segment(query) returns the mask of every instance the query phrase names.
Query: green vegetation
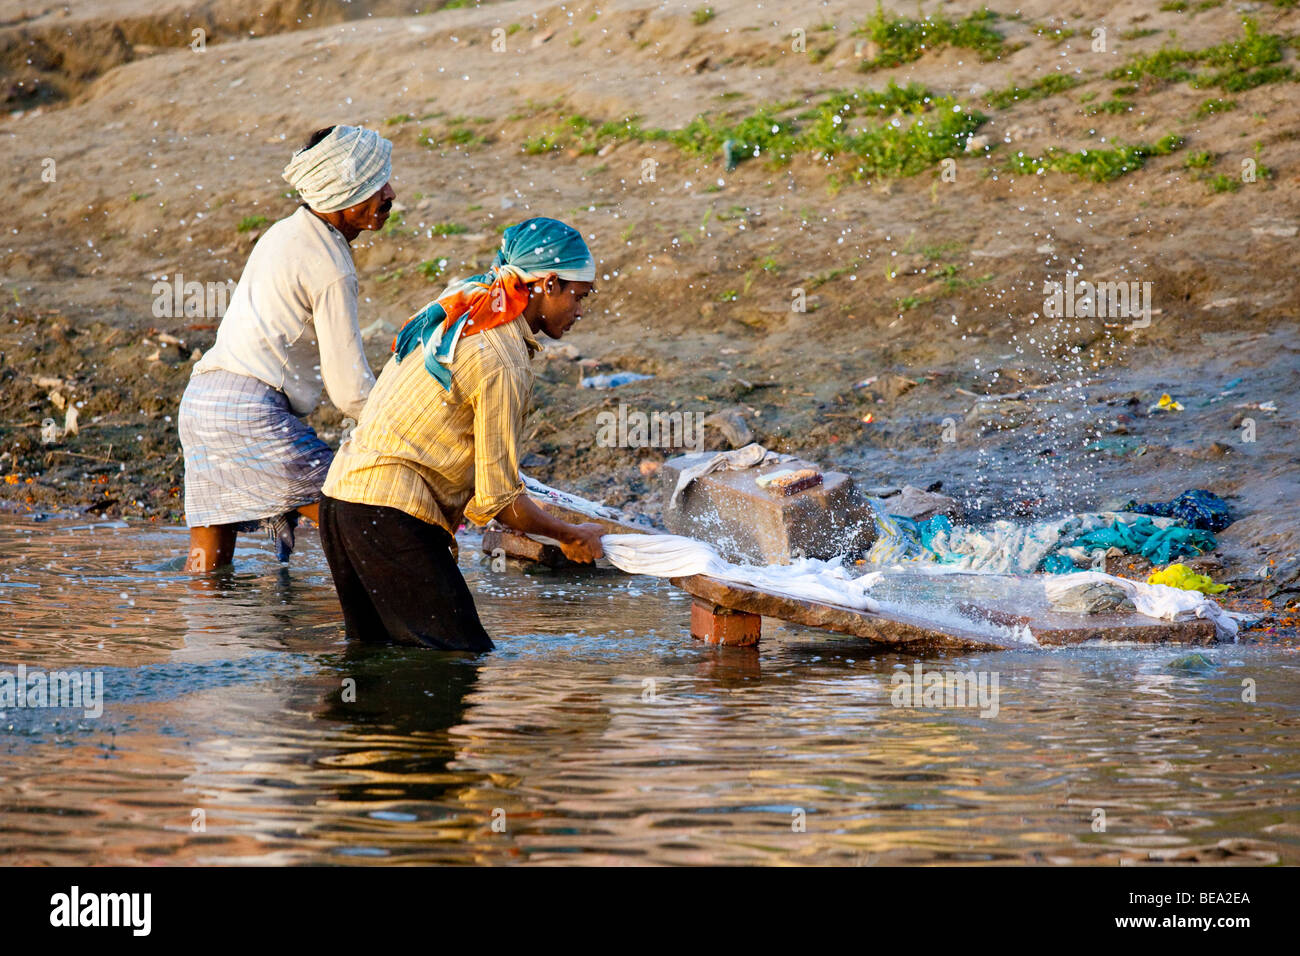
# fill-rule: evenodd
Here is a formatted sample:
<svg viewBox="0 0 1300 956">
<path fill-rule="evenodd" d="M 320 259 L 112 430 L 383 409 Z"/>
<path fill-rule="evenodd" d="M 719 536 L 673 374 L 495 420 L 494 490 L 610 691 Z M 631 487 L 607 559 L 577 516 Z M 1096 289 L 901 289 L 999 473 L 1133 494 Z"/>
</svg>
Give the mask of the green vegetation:
<svg viewBox="0 0 1300 956">
<path fill-rule="evenodd" d="M 1203 169 L 1212 166 L 1213 162 L 1213 154 L 1208 151 L 1199 151 L 1188 155 L 1184 162 L 1185 167 L 1191 169 Z"/>
<path fill-rule="evenodd" d="M 1243 183 L 1239 178 L 1226 174 L 1221 173 L 1212 177 L 1207 181 L 1210 189 L 1213 193 L 1235 192 L 1240 189 Z"/>
<path fill-rule="evenodd" d="M 1183 12 L 1187 10 L 1189 4 L 1183 0 L 1164 0 L 1159 7 L 1160 10 L 1166 12 Z"/>
<path fill-rule="evenodd" d="M 413 117 L 409 114 L 402 113 L 386 118 L 385 124 L 390 126 L 397 125 L 413 120 Z"/>
<path fill-rule="evenodd" d="M 967 139 L 988 117 L 965 108 L 949 97 L 934 96 L 915 82 L 903 88 L 891 81 L 884 92 L 863 90 L 834 92 L 818 105 L 787 121 L 776 116 L 779 107 L 765 106 L 731 124 L 701 115 L 668 138 L 686 153 L 705 154 L 727 153 L 733 161 L 766 156 L 773 165 L 784 165 L 799 153 L 809 153 L 828 163 L 842 157 L 854 163 L 852 178 L 914 175 L 932 166 L 939 159 L 961 154 Z"/>
<path fill-rule="evenodd" d="M 1184 139 L 1174 134 L 1169 134 L 1154 144 L 1119 144 L 1109 149 L 1085 149 L 1078 152 L 1068 152 L 1052 149 L 1042 156 L 1034 157 L 1018 153 L 1009 160 L 1009 167 L 1017 172 L 1038 174 L 1050 171 L 1068 173 L 1100 183 L 1107 182 L 1143 167 L 1148 159 L 1154 156 L 1168 155 L 1183 145 Z"/>
<path fill-rule="evenodd" d="M 991 26 L 999 16 L 986 8 L 955 21 L 941 15 L 932 15 L 919 20 L 887 16 L 878 0 L 876 10 L 854 34 L 868 37 L 879 48 L 875 58 L 863 61 L 860 68 L 865 71 L 895 67 L 919 59 L 925 52 L 948 46 L 974 50 L 985 61 L 996 59 L 1006 50 L 1003 36 Z"/>
<path fill-rule="evenodd" d="M 1292 67 L 1279 65 L 1287 38 L 1280 34 L 1261 33 L 1255 21 L 1247 17 L 1242 20 L 1243 33 L 1241 39 L 1198 50 L 1191 51 L 1176 47 L 1165 47 L 1151 54 L 1137 56 L 1107 74 L 1109 78 L 1151 82 L 1190 82 L 1197 87 L 1217 87 L 1229 92 L 1240 92 L 1264 84 L 1292 78 Z M 1210 73 L 1198 74 L 1190 68 L 1203 65 L 1214 69 Z"/>
<path fill-rule="evenodd" d="M 1134 28 L 1121 33 L 1120 38 L 1127 41 L 1139 39 L 1159 33 L 1159 29 L 1149 28 Z"/>
<path fill-rule="evenodd" d="M 266 225 L 270 220 L 264 216 L 257 215 L 244 217 L 237 226 L 237 232 L 244 233 L 259 229 Z"/>
<path fill-rule="evenodd" d="M 966 246 L 962 242 L 951 240 L 928 245 L 922 247 L 921 254 L 930 261 L 936 262 L 961 252 Z"/>
<path fill-rule="evenodd" d="M 437 223 L 428 228 L 430 236 L 448 236 L 462 234 L 468 231 L 467 226 L 452 222 Z"/>
<path fill-rule="evenodd" d="M 908 176 L 922 172 L 940 159 L 961 154 L 968 137 L 988 118 L 963 106 L 950 97 L 935 96 L 917 83 L 901 87 L 891 81 L 884 91 L 852 90 L 832 92 L 820 103 L 790 118 L 780 115 L 790 111 L 790 104 L 766 104 L 735 120 L 701 114 L 679 130 L 643 129 L 632 116 L 622 121 L 599 124 L 578 115 L 567 117 L 554 127 L 525 140 L 522 148 L 528 154 L 539 154 L 561 149 L 575 149 L 581 154 L 595 152 L 609 140 L 667 141 L 688 155 L 723 156 L 730 166 L 752 158 L 764 158 L 776 168 L 789 163 L 796 155 L 809 154 L 828 164 L 842 159 L 852 164 L 851 177 Z"/>
<path fill-rule="evenodd" d="M 1060 27 L 1055 27 L 1045 24 L 1038 24 L 1033 27 L 1033 31 L 1036 35 L 1049 37 L 1056 46 L 1065 40 L 1071 38 L 1080 32 L 1076 28 Z"/>
<path fill-rule="evenodd" d="M 701 26 L 712 20 L 716 16 L 716 12 L 710 7 L 703 7 L 695 10 L 692 14 L 692 21 L 696 26 Z"/>
<path fill-rule="evenodd" d="M 401 233 L 404 220 L 404 214 L 399 210 L 393 209 L 381 230 L 385 236 L 391 236 Z"/>
<path fill-rule="evenodd" d="M 1082 81 L 1074 75 L 1063 73 L 1053 73 L 1038 79 L 1026 87 L 1014 86 L 991 92 L 986 97 L 986 101 L 990 107 L 997 109 L 1005 109 L 1020 101 L 1037 100 L 1058 94 L 1079 85 Z"/>
<path fill-rule="evenodd" d="M 1218 113 L 1230 111 L 1236 108 L 1237 104 L 1235 100 L 1229 100 L 1212 98 L 1204 101 L 1199 105 L 1196 111 L 1196 117 L 1203 118 Z"/>
<path fill-rule="evenodd" d="M 435 281 L 441 277 L 447 267 L 448 261 L 445 257 L 437 260 L 427 260 L 420 263 L 417 267 L 417 271 L 430 281 Z"/>
<path fill-rule="evenodd" d="M 460 124 L 467 122 L 463 119 L 451 120 L 448 130 L 440 134 L 436 135 L 428 129 L 424 129 L 416 140 L 420 145 L 433 149 L 452 147 L 478 147 L 483 145 L 488 141 L 484 136 Z"/>
<path fill-rule="evenodd" d="M 1131 111 L 1136 104 L 1132 101 L 1116 98 L 1087 105 L 1083 111 L 1088 115 L 1095 115 L 1099 113 L 1105 113 L 1111 115 L 1118 115 Z"/>
</svg>

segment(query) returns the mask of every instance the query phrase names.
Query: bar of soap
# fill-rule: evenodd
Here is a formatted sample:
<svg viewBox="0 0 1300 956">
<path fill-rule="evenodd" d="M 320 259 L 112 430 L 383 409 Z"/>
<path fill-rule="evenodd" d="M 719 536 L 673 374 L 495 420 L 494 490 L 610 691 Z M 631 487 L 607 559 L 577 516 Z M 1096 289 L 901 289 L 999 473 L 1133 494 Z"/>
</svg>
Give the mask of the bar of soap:
<svg viewBox="0 0 1300 956">
<path fill-rule="evenodd" d="M 822 484 L 823 477 L 821 473 L 811 468 L 802 469 L 784 469 L 755 478 L 756 484 L 765 489 L 785 496 L 789 496 Z"/>
</svg>

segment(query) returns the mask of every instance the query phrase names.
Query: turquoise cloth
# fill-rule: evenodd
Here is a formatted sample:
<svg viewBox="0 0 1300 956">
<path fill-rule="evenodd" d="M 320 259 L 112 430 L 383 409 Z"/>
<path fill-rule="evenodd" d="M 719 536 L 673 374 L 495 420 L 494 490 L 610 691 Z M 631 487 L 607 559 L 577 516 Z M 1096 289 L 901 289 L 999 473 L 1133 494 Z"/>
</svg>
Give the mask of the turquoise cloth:
<svg viewBox="0 0 1300 956">
<path fill-rule="evenodd" d="M 948 517 L 940 515 L 921 522 L 886 513 L 889 501 L 874 499 L 878 537 L 867 558 L 873 563 L 886 564 L 915 561 L 953 565 L 976 571 L 1007 573 L 1027 573 L 1035 571 L 1057 574 L 1077 571 L 1093 552 L 1116 548 L 1128 554 L 1141 555 L 1156 565 L 1163 565 L 1180 556 L 1205 554 L 1217 547 L 1214 535 L 1208 531 L 1171 524 L 1161 528 L 1147 515 L 1082 514 L 1030 523 L 995 522 L 982 527 L 954 526 Z"/>
<path fill-rule="evenodd" d="M 1217 544 L 1214 534 L 1200 529 L 1175 526 L 1158 529 L 1147 516 L 1126 525 L 1116 522 L 1109 527 L 1088 532 L 1074 541 L 1071 547 L 1082 547 L 1090 551 L 1107 549 L 1115 547 L 1131 554 L 1140 554 L 1155 565 L 1165 565 L 1177 556 L 1202 554 L 1214 549 Z"/>
</svg>

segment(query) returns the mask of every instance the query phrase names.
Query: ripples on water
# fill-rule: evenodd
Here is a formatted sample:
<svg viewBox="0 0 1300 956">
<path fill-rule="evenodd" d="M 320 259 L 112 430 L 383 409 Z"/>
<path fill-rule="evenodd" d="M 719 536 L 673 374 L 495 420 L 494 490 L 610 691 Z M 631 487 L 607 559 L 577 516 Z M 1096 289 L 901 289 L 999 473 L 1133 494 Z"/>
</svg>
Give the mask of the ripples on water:
<svg viewBox="0 0 1300 956">
<path fill-rule="evenodd" d="M 10 709 L 0 720 L 0 861 L 31 864 L 248 863 L 919 863 L 1204 861 L 1234 863 L 1300 862 L 1296 743 L 1300 704 L 1296 655 L 1280 648 L 1245 645 L 1210 648 L 1195 660 L 1187 648 L 1094 648 L 927 656 L 924 667 L 997 673 L 1001 692 L 997 718 L 962 709 L 901 709 L 890 706 L 891 674 L 915 661 L 847 639 L 765 620 L 762 652 L 704 646 L 687 634 L 689 598 L 662 582 L 613 574 L 494 572 L 478 564 L 476 539 L 462 539 L 461 562 L 498 651 L 479 658 L 345 643 L 325 560 L 312 533 L 305 534 L 289 571 L 278 567 L 260 537 L 243 536 L 233 573 L 198 582 L 175 570 L 188 545 L 184 529 L 4 517 L 0 519 L 0 668 L 101 669 L 107 702 L 97 720 L 68 710 Z M 1241 702 L 1244 678 L 1257 684 L 1258 703 Z M 355 682 L 355 702 L 343 701 L 345 681 Z M 1105 811 L 1105 832 L 1093 832 L 1098 809 Z"/>
</svg>

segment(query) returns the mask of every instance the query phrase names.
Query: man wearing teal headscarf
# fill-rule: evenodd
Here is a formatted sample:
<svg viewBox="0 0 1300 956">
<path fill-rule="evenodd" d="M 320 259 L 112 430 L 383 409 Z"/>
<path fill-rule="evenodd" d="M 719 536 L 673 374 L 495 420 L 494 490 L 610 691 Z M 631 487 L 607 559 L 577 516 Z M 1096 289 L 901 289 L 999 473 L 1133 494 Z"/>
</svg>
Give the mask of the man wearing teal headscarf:
<svg viewBox="0 0 1300 956">
<path fill-rule="evenodd" d="M 514 530 L 553 537 L 572 561 L 591 562 L 601 555 L 599 524 L 571 525 L 550 516 L 526 495 L 518 468 L 522 423 L 533 385 L 532 357 L 541 347 L 533 336 L 540 331 L 559 340 L 580 316 L 582 300 L 592 291 L 596 265 L 579 231 L 554 219 L 536 218 L 508 228 L 489 272 L 454 282 L 403 327 L 352 436 L 340 448 L 325 482 L 321 507 L 321 538 L 341 602 L 349 639 L 414 644 L 450 650 L 484 651 L 493 648 L 455 561 L 455 532 L 465 517 L 481 527 L 494 518 Z"/>
</svg>

